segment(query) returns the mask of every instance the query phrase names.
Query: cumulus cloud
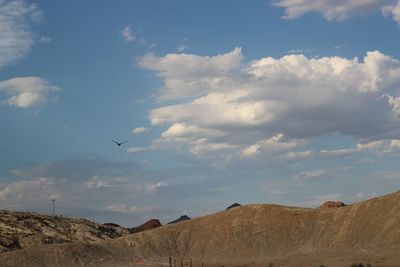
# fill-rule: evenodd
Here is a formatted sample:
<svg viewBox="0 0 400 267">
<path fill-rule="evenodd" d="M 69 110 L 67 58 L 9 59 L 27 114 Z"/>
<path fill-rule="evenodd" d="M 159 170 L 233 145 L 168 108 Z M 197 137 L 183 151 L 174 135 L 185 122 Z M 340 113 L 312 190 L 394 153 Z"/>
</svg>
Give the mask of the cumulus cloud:
<svg viewBox="0 0 400 267">
<path fill-rule="evenodd" d="M 284 152 L 295 148 L 303 144 L 304 144 L 304 140 L 285 140 L 284 135 L 281 133 L 265 140 L 262 140 L 259 142 L 246 147 L 242 150 L 242 156 L 247 157 L 255 156 L 256 155 L 264 151 L 266 151 L 270 153 L 273 152 Z"/>
<path fill-rule="evenodd" d="M 16 77 L 8 80 L 0 81 L 0 93 L 3 93 L 7 98 L 2 102 L 11 106 L 15 106 L 21 108 L 37 107 L 45 103 L 49 98 L 50 94 L 61 89 L 56 86 L 52 85 L 48 82 L 38 77 Z"/>
<path fill-rule="evenodd" d="M 132 42 L 136 40 L 136 38 L 130 27 L 131 26 L 125 26 L 121 33 L 124 40 L 128 42 Z"/>
<path fill-rule="evenodd" d="M 40 20 L 41 16 L 41 12 L 35 4 L 29 4 L 21 0 L 0 0 L 0 68 L 7 65 L 13 64 L 18 60 L 25 56 L 29 51 L 34 42 L 32 33 L 29 25 L 33 22 Z"/>
<path fill-rule="evenodd" d="M 279 58 L 266 57 L 245 62 L 240 48 L 236 48 L 230 52 L 216 56 L 202 56 L 187 54 L 168 54 L 162 57 L 149 53 L 138 62 L 142 67 L 156 72 L 164 81 L 164 85 L 159 94 L 160 106 L 150 111 L 149 118 L 152 125 L 167 128 L 148 148 L 131 148 L 129 152 L 137 152 L 150 149 L 171 148 L 186 149 L 196 156 L 221 154 L 225 158 L 229 155 L 235 154 L 241 157 L 253 157 L 263 153 L 285 155 L 291 157 L 308 157 L 317 154 L 327 156 L 341 156 L 367 150 L 363 146 L 380 140 L 382 152 L 396 149 L 397 141 L 400 137 L 399 99 L 400 93 L 400 61 L 377 51 L 369 51 L 362 59 L 337 57 L 309 58 L 303 55 L 289 55 Z M 353 138 L 358 146 L 354 148 L 332 151 L 293 151 L 311 139 L 328 133 L 336 133 Z M 380 98 L 385 93 L 388 97 Z M 176 104 L 170 104 L 172 99 Z"/>
<path fill-rule="evenodd" d="M 212 90 L 214 86 L 224 82 L 224 76 L 229 74 L 230 71 L 239 67 L 242 57 L 241 48 L 235 48 L 233 51 L 225 54 L 211 57 L 203 56 L 205 57 L 189 54 L 169 54 L 164 57 L 159 57 L 152 53 L 148 53 L 139 61 L 139 65 L 146 69 L 157 71 L 161 76 L 165 78 L 165 87 L 159 96 L 160 99 L 171 99 L 183 97 L 190 97 L 194 95 L 201 95 L 205 92 Z"/>
<path fill-rule="evenodd" d="M 133 134 L 139 134 L 144 133 L 149 131 L 150 130 L 145 127 L 136 127 L 138 128 L 134 128 L 132 131 Z"/>
</svg>

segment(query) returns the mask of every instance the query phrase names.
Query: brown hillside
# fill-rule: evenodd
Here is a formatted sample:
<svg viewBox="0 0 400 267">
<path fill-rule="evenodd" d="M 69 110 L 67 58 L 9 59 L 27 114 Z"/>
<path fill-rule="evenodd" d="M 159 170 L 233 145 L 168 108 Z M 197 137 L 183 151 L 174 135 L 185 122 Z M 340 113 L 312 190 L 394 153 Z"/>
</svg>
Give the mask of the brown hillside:
<svg viewBox="0 0 400 267">
<path fill-rule="evenodd" d="M 278 266 L 349 266 L 353 263 L 369 263 L 373 266 L 400 266 L 400 192 L 336 209 L 310 209 L 289 207 L 274 205 L 248 205 L 227 210 L 211 215 L 175 224 L 165 226 L 148 231 L 122 237 L 94 245 L 96 249 L 81 247 L 78 254 L 74 244 L 32 248 L 0 255 L 0 266 L 71 266 L 71 256 L 77 262 L 84 262 L 84 266 L 133 266 L 134 258 L 144 258 L 148 267 L 163 264 L 168 265 L 168 254 L 179 263 L 181 257 L 187 263 L 191 257 L 195 266 L 201 266 L 201 261 L 207 266 L 268 266 L 270 262 Z M 39 258 L 43 261 L 30 265 L 25 265 L 33 258 Z M 100 258 L 104 259 L 100 262 L 93 263 L 94 258 Z"/>
</svg>

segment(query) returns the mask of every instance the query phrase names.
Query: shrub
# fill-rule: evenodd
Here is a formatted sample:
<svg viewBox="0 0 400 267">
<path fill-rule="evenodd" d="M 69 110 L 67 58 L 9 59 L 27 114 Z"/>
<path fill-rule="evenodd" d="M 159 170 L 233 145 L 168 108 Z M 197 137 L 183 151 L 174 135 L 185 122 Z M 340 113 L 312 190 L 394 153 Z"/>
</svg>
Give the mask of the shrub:
<svg viewBox="0 0 400 267">
<path fill-rule="evenodd" d="M 354 263 L 349 266 L 351 267 L 372 267 L 372 265 L 371 264 L 367 264 L 365 265 L 362 263 Z"/>
</svg>

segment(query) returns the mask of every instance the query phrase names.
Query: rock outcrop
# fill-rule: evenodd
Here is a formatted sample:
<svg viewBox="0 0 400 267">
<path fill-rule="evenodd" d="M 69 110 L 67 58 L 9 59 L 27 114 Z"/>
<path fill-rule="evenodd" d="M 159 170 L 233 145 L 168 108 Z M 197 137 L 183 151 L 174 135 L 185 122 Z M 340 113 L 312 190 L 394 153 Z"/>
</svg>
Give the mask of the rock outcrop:
<svg viewBox="0 0 400 267">
<path fill-rule="evenodd" d="M 161 226 L 159 220 L 154 219 L 134 228 L 126 228 L 114 223 L 106 223 L 102 224 L 93 222 L 85 219 L 75 218 L 70 218 L 62 216 L 52 216 L 29 212 L 15 212 L 4 210 L 0 210 L 0 253 L 35 246 L 43 244 L 79 242 L 90 244 L 123 236 L 131 233 L 135 233 L 156 228 Z"/>
<path fill-rule="evenodd" d="M 337 201 L 327 201 L 322 205 L 321 204 L 320 208 L 337 208 L 346 206 L 343 202 Z"/>
<path fill-rule="evenodd" d="M 240 207 L 242 205 L 238 203 L 235 203 L 226 208 L 226 210 L 237 207 Z"/>
<path fill-rule="evenodd" d="M 173 224 L 188 220 L 191 220 L 191 218 L 186 215 L 184 215 L 175 220 L 168 223 L 169 224 Z"/>
</svg>

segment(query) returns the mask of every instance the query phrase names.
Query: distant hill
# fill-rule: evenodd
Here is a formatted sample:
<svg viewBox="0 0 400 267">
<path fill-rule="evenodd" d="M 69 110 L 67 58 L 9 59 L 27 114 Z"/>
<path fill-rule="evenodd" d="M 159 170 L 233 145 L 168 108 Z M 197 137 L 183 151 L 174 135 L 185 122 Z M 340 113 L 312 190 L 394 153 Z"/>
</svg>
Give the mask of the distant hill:
<svg viewBox="0 0 400 267">
<path fill-rule="evenodd" d="M 263 267 L 267 266 L 304 267 L 308 266 L 347 267 L 356 263 L 368 263 L 375 267 L 391 266 L 400 267 L 400 192 L 389 195 L 338 208 L 321 208 L 313 209 L 290 207 L 275 205 L 246 205 L 214 214 L 164 226 L 151 230 L 91 244 L 73 243 L 38 246 L 7 253 L 0 254 L 0 266 L 135 266 L 134 262 L 145 262 L 146 266 L 168 266 L 168 256 L 172 255 L 172 259 L 179 267 L 181 259 L 187 265 L 192 258 L 193 266 L 209 266 L 213 267 L 228 266 L 246 266 Z"/>
<path fill-rule="evenodd" d="M 152 219 L 137 227 L 131 228 L 128 229 L 130 234 L 136 233 L 140 232 L 157 228 L 162 226 L 162 225 L 158 219 Z"/>
</svg>

